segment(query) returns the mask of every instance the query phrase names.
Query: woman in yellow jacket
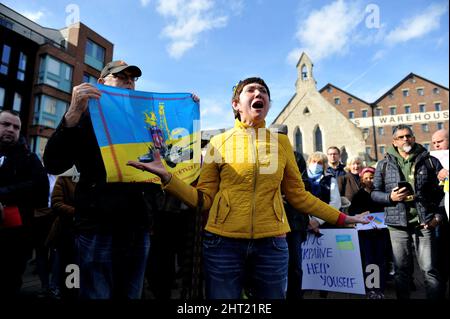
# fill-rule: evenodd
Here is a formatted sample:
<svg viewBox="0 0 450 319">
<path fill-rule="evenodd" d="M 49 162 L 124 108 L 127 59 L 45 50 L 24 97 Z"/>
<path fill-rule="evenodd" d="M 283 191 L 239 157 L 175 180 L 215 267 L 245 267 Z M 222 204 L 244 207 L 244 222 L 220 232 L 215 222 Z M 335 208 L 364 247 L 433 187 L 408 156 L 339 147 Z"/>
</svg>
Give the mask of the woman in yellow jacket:
<svg viewBox="0 0 450 319">
<path fill-rule="evenodd" d="M 203 249 L 206 295 L 208 299 L 235 299 L 240 298 L 244 285 L 250 285 L 249 290 L 255 298 L 284 299 L 287 285 L 288 249 L 285 236 L 290 230 L 283 205 L 282 192 L 293 207 L 302 212 L 314 215 L 330 223 L 340 225 L 365 222 L 361 216 L 348 216 L 343 214 L 321 201 L 305 190 L 288 137 L 284 135 L 271 133 L 265 126 L 265 119 L 270 106 L 270 90 L 261 78 L 247 78 L 237 84 L 233 92 L 232 105 L 236 120 L 234 128 L 212 138 L 206 154 L 197 186 L 194 188 L 169 173 L 159 159 L 147 164 L 129 160 L 128 165 L 153 173 L 161 178 L 164 189 L 178 197 L 191 207 L 201 206 L 204 211 L 210 210 L 203 241 Z"/>
</svg>

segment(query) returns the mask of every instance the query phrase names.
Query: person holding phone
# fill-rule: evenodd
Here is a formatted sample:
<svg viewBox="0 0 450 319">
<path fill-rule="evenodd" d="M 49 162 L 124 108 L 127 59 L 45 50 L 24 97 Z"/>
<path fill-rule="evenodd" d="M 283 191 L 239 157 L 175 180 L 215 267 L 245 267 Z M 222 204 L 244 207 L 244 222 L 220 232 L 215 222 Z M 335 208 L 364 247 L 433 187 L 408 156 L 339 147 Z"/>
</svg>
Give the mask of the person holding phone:
<svg viewBox="0 0 450 319">
<path fill-rule="evenodd" d="M 396 293 L 398 299 L 410 299 L 410 284 L 413 279 L 413 256 L 412 247 L 415 248 L 418 263 L 424 275 L 427 299 L 439 299 L 444 297 L 444 292 L 442 278 L 436 266 L 436 240 L 434 228 L 439 224 L 442 219 L 439 208 L 443 193 L 439 186 L 438 174 L 442 167 L 438 159 L 434 158 L 423 146 L 415 142 L 414 132 L 408 125 L 399 125 L 394 129 L 393 134 L 392 146 L 388 150 L 385 158 L 378 163 L 374 179 L 374 189 L 370 196 L 373 200 L 385 206 L 385 222 L 388 227 L 392 243 L 395 274 Z M 415 197 L 411 198 L 411 192 L 402 181 L 409 183 L 414 192 Z"/>
</svg>

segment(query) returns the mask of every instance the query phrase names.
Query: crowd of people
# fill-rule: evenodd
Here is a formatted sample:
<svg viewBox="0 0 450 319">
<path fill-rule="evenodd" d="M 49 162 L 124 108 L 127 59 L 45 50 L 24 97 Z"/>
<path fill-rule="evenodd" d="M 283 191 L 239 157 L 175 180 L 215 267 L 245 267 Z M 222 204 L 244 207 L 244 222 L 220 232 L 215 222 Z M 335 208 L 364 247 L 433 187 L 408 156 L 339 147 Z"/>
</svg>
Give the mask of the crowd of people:
<svg viewBox="0 0 450 319">
<path fill-rule="evenodd" d="M 356 223 L 367 224 L 367 213 L 384 212 L 386 228 L 359 232 L 362 265 L 377 264 L 381 271 L 381 285 L 367 291 L 368 298 L 383 299 L 389 262 L 393 264 L 397 299 L 409 298 L 413 276 L 413 253 L 424 275 L 427 299 L 445 298 L 448 276 L 448 243 L 449 225 L 444 206 L 444 194 L 440 181 L 448 180 L 448 171 L 421 145 L 416 142 L 410 126 L 400 125 L 393 131 L 392 144 L 383 160 L 370 167 L 361 157 L 350 157 L 344 166 L 340 159 L 341 151 L 337 146 L 328 146 L 327 153 L 313 152 L 306 160 L 293 150 L 287 135 L 287 127 L 282 125 L 266 128 L 265 120 L 270 107 L 270 89 L 262 78 L 252 77 L 242 80 L 234 87 L 231 102 L 235 123 L 233 128 L 212 138 L 205 154 L 198 180 L 189 185 L 170 173 L 155 150 L 154 160 L 146 163 L 130 160 L 127 165 L 160 177 L 161 184 L 143 183 L 106 183 L 106 172 L 88 109 L 88 99 L 98 99 L 102 92 L 94 85 L 85 82 L 73 88 L 71 104 L 46 146 L 42 163 L 20 137 L 21 124 L 19 114 L 5 110 L 0 112 L 0 251 L 0 298 L 19 297 L 24 269 L 34 247 L 42 286 L 49 296 L 66 299 L 141 299 L 146 278 L 155 299 L 172 299 L 171 290 L 181 268 L 183 291 L 181 298 L 234 299 L 245 298 L 264 299 L 302 299 L 301 245 L 309 232 L 318 235 L 324 227 L 354 227 Z M 111 61 L 102 71 L 97 83 L 132 90 L 142 73 L 138 67 L 121 61 Z M 79 266 L 79 287 L 70 290 L 65 283 L 65 268 L 69 263 Z M 440 130 L 433 135 L 433 146 L 438 150 L 448 149 L 448 131 Z M 237 160 L 237 153 L 247 154 L 244 160 Z M 200 98 L 193 94 L 192 99 L 198 103 Z M 275 165 L 273 170 L 264 170 L 269 165 Z M 225 156 L 232 149 L 233 157 Z"/>
</svg>

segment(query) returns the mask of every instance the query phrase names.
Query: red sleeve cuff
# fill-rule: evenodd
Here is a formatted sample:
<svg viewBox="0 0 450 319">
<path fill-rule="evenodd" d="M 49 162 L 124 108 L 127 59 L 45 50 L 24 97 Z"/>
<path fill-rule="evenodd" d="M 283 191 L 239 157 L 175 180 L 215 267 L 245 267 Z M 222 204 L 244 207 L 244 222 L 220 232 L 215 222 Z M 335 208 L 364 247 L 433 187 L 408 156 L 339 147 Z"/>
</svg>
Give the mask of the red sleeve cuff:
<svg viewBox="0 0 450 319">
<path fill-rule="evenodd" d="M 341 212 L 339 215 L 338 220 L 337 218 L 336 226 L 344 226 L 345 224 L 345 220 L 347 215 Z"/>
</svg>

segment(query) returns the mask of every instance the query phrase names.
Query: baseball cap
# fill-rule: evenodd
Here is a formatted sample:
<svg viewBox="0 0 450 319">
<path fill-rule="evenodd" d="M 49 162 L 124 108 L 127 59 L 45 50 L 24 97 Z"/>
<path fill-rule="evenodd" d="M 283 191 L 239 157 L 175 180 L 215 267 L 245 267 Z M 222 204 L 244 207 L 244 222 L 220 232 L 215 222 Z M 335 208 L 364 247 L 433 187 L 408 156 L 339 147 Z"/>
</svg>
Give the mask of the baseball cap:
<svg viewBox="0 0 450 319">
<path fill-rule="evenodd" d="M 106 64 L 106 65 L 101 72 L 100 77 L 103 78 L 107 76 L 109 74 L 115 74 L 123 71 L 126 70 L 132 75 L 130 76 L 139 77 L 143 74 L 142 73 L 138 66 L 132 65 L 128 65 L 125 61 L 121 60 L 115 60 L 117 61 L 112 61 Z"/>
</svg>

